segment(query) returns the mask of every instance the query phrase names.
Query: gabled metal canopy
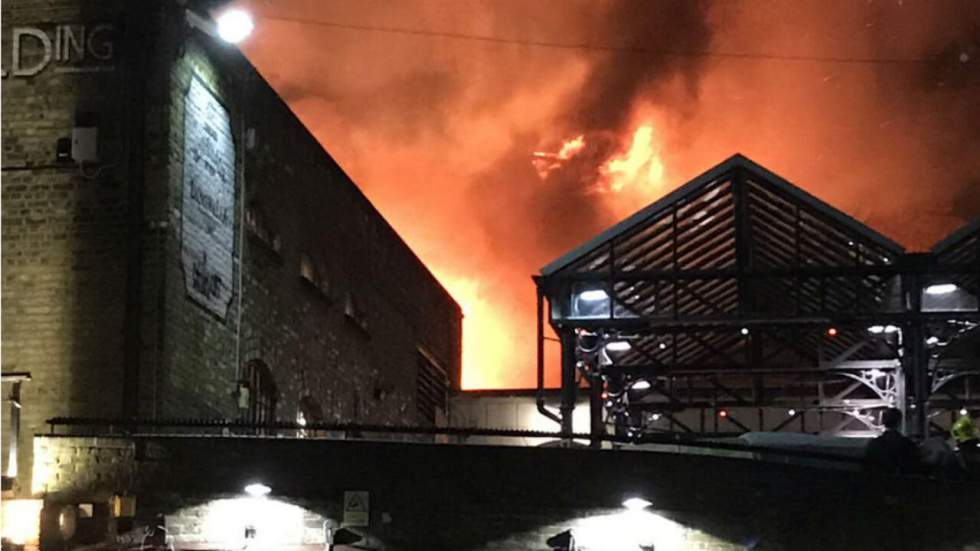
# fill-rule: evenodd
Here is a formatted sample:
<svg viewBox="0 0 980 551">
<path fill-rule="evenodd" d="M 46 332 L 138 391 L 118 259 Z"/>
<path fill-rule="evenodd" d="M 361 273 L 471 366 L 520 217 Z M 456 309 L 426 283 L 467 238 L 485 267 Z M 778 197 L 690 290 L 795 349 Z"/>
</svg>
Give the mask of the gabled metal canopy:
<svg viewBox="0 0 980 551">
<path fill-rule="evenodd" d="M 762 408 L 792 405 L 791 411 L 835 409 L 874 427 L 863 409 L 911 405 L 923 432 L 930 383 L 934 391 L 965 373 L 958 358 L 938 365 L 939 349 L 980 323 L 977 301 L 979 223 L 975 221 L 938 244 L 931 254 L 909 254 L 898 244 L 741 155 L 734 156 L 542 268 L 536 279 L 539 293 L 539 381 L 543 381 L 543 298 L 548 298 L 551 324 L 562 340 L 563 408 L 573 408 L 577 371 L 592 385 L 594 430 L 602 430 L 597 417 L 620 428 L 625 418 L 635 425 L 639 410 L 659 411 L 701 408 L 709 407 L 758 406 L 759 429 L 764 427 Z M 639 400 L 630 389 L 640 381 L 660 398 Z M 952 292 L 928 292 L 935 284 Z M 974 400 L 967 384 L 962 400 Z M 958 391 L 948 385 L 943 392 L 954 397 Z M 687 385 L 683 391 L 669 390 L 675 384 Z"/>
<path fill-rule="evenodd" d="M 736 154 L 631 216 L 609 228 L 583 244 L 541 268 L 541 276 L 551 276 L 587 258 L 601 247 L 636 231 L 641 227 L 652 224 L 669 214 L 674 207 L 687 204 L 715 190 L 721 182 L 731 182 L 738 172 L 743 173 L 759 187 L 767 188 L 777 197 L 782 196 L 783 201 L 799 202 L 812 210 L 827 221 L 862 236 L 866 242 L 878 246 L 892 255 L 900 255 L 905 251 L 902 246 L 784 179 L 741 154 Z"/>
</svg>

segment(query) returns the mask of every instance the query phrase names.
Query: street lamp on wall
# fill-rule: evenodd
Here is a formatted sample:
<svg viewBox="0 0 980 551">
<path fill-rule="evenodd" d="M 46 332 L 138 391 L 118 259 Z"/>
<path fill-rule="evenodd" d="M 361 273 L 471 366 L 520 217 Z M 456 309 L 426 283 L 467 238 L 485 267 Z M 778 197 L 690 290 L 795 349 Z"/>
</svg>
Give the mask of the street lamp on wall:
<svg viewBox="0 0 980 551">
<path fill-rule="evenodd" d="M 189 9 L 185 12 L 188 25 L 212 37 L 217 38 L 229 44 L 238 44 L 250 35 L 254 28 L 254 23 L 248 12 L 235 8 L 224 11 L 214 19 L 200 14 Z"/>
</svg>

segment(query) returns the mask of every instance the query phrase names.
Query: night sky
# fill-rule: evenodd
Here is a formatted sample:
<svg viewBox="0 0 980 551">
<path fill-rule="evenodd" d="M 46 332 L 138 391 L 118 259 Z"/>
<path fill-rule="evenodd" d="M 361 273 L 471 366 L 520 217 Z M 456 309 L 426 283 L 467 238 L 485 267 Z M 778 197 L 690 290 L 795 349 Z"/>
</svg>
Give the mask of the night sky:
<svg viewBox="0 0 980 551">
<path fill-rule="evenodd" d="M 533 386 L 534 290 L 530 276 L 555 257 L 734 153 L 742 153 L 913 250 L 923 250 L 980 211 L 980 4 L 974 2 L 820 1 L 777 3 L 766 1 L 665 2 L 475 1 L 256 0 L 238 4 L 252 11 L 257 27 L 242 50 L 464 308 L 464 387 L 471 388 Z"/>
</svg>

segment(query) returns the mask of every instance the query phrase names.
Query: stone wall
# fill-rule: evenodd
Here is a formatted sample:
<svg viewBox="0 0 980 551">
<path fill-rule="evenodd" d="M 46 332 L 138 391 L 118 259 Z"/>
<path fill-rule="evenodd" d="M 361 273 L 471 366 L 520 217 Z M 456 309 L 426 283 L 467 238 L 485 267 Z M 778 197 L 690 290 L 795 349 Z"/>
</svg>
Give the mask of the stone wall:
<svg viewBox="0 0 980 551">
<path fill-rule="evenodd" d="M 903 549 L 960 551 L 980 542 L 980 512 L 973 506 L 977 483 L 960 481 L 954 483 L 914 478 L 877 478 L 863 474 L 745 459 L 652 452 L 269 438 L 214 437 L 149 437 L 135 439 L 136 478 L 102 476 L 103 483 L 86 482 L 99 492 L 124 492 L 136 496 L 138 519 L 150 523 L 162 516 L 176 539 L 200 545 L 212 538 L 242 542 L 248 524 L 267 536 L 294 543 L 317 542 L 317 522 L 334 528 L 343 524 L 345 491 L 369 492 L 368 526 L 355 528 L 391 549 L 546 549 L 546 538 L 571 529 L 581 549 L 729 550 L 734 549 Z M 242 491 L 252 481 L 270 486 L 268 513 L 295 527 L 285 533 L 271 525 L 256 526 L 255 512 L 266 511 Z M 65 467 L 49 500 L 64 502 L 87 497 L 67 490 L 85 485 L 71 482 L 74 471 Z M 82 450 L 90 443 L 67 437 L 43 437 L 49 449 Z M 636 511 L 623 510 L 622 500 L 632 496 L 648 499 L 652 507 Z"/>
</svg>

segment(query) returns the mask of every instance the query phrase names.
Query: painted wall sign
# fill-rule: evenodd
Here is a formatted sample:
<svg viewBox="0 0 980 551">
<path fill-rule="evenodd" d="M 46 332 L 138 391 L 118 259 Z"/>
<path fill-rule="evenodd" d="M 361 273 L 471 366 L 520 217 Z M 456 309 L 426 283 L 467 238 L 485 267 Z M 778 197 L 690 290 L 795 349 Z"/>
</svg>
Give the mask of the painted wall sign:
<svg viewBox="0 0 980 551">
<path fill-rule="evenodd" d="M 202 82 L 193 77 L 185 97 L 182 211 L 182 261 L 187 291 L 191 298 L 222 318 L 226 315 L 233 291 L 233 277 L 235 186 L 235 146 L 232 138 L 229 114 Z"/>
<path fill-rule="evenodd" d="M 110 71 L 114 69 L 115 40 L 116 34 L 114 26 L 106 22 L 92 25 L 76 24 L 59 24 L 44 28 L 33 26 L 18 26 L 5 30 L 4 34 L 9 37 L 10 45 L 4 48 L 11 56 L 3 61 L 2 77 L 26 78 L 38 75 L 50 66 L 57 73 L 80 73 Z"/>
</svg>

